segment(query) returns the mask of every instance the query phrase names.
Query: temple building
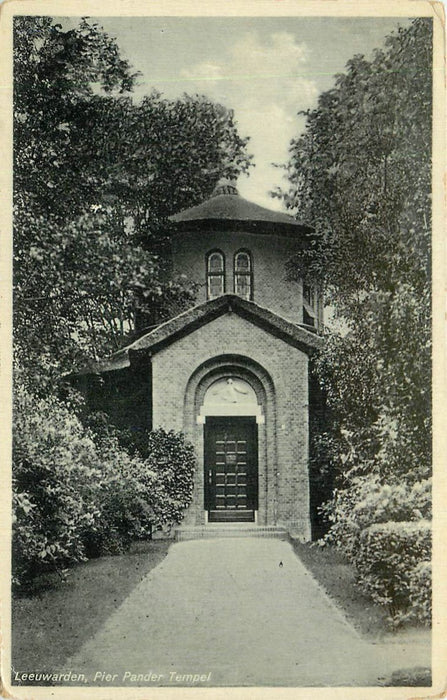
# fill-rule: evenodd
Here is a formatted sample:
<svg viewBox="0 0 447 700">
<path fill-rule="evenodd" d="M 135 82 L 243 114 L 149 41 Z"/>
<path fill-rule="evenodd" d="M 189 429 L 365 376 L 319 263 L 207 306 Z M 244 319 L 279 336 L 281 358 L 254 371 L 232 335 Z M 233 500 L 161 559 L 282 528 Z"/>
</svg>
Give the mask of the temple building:
<svg viewBox="0 0 447 700">
<path fill-rule="evenodd" d="M 151 329 L 80 377 L 92 401 L 107 401 L 109 412 L 118 424 L 136 429 L 160 427 L 182 431 L 195 448 L 198 459 L 192 503 L 185 513 L 184 526 L 212 527 L 214 523 L 252 523 L 254 527 L 277 526 L 304 540 L 311 538 L 316 496 L 312 492 L 309 470 L 310 417 L 313 403 L 309 359 L 322 342 L 319 333 L 323 320 L 322 298 L 318 291 L 288 278 L 285 264 L 299 248 L 307 244 L 313 230 L 286 214 L 267 209 L 241 198 L 232 182 L 220 182 L 208 201 L 173 215 L 172 258 L 174 274 L 183 274 L 199 285 L 195 306 Z"/>
</svg>

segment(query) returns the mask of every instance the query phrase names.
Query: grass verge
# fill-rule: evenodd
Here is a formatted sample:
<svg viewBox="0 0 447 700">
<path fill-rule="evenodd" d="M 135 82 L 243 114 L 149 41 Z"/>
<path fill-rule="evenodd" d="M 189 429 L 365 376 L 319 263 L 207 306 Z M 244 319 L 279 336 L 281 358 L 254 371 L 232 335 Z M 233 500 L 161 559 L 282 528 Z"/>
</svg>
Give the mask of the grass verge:
<svg viewBox="0 0 447 700">
<path fill-rule="evenodd" d="M 292 544 L 296 554 L 321 586 L 342 611 L 350 622 L 365 639 L 379 643 L 382 639 L 385 643 L 396 637 L 406 638 L 409 642 L 412 636 L 416 635 L 416 639 L 427 642 L 428 628 L 414 626 L 402 627 L 398 630 L 392 629 L 385 609 L 377 605 L 367 596 L 361 592 L 356 584 L 354 568 L 343 556 L 339 551 L 329 546 L 321 547 L 316 544 L 293 541 Z M 398 669 L 389 676 L 380 680 L 379 685 L 384 687 L 393 686 L 431 686 L 431 671 L 430 667 L 417 666 Z"/>
<path fill-rule="evenodd" d="M 361 592 L 356 585 L 354 569 L 338 551 L 329 546 L 321 547 L 316 544 L 293 541 L 293 549 L 305 566 L 331 598 L 341 609 L 354 627 L 365 637 L 371 639 L 377 639 L 390 630 L 386 611 Z"/>
<path fill-rule="evenodd" d="M 66 659 L 78 650 L 119 606 L 146 574 L 163 560 L 171 543 L 160 540 L 135 544 L 129 552 L 123 555 L 98 558 L 76 566 L 70 570 L 68 579 L 64 584 L 55 573 L 42 578 L 32 596 L 12 599 L 12 678 L 15 670 L 20 673 L 59 671 Z"/>
</svg>

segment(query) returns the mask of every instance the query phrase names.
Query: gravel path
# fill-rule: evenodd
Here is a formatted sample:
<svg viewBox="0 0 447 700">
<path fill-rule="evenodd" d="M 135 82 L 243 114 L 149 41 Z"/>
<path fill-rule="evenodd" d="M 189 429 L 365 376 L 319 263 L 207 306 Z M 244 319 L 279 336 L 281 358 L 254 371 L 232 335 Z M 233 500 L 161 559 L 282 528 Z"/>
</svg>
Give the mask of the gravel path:
<svg viewBox="0 0 447 700">
<path fill-rule="evenodd" d="M 114 686 L 188 685 L 209 686 L 254 685 L 305 687 L 310 686 L 350 686 L 377 685 L 379 679 L 400 668 L 431 665 L 429 645 L 402 641 L 391 644 L 374 644 L 360 638 L 298 559 L 289 543 L 273 539 L 249 538 L 229 538 L 180 542 L 173 545 L 164 561 L 149 573 L 92 639 L 66 665 L 66 669 L 85 674 L 87 683 Z"/>
</svg>

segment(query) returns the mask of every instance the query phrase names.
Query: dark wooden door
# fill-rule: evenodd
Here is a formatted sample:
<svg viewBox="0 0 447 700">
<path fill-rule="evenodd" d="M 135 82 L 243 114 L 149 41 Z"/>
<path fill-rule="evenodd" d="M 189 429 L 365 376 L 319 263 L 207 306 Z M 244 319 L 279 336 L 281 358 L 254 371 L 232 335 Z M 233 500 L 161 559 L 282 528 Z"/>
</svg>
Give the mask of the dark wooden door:
<svg viewBox="0 0 447 700">
<path fill-rule="evenodd" d="M 257 426 L 255 418 L 241 417 L 207 417 L 205 427 L 205 507 L 209 513 L 209 522 L 228 521 L 254 521 L 254 511 L 258 508 L 257 437 Z"/>
</svg>

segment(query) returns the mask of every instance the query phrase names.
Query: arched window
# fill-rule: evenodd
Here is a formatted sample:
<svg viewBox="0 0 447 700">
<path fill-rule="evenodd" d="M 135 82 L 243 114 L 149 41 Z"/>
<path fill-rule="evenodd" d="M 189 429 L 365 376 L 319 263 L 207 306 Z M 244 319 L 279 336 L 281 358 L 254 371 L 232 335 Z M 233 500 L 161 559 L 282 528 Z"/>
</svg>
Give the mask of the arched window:
<svg viewBox="0 0 447 700">
<path fill-rule="evenodd" d="M 252 300 L 253 288 L 252 265 L 251 254 L 247 251 L 241 250 L 236 253 L 234 257 L 234 293 L 247 300 Z"/>
<path fill-rule="evenodd" d="M 213 299 L 225 293 L 225 262 L 223 253 L 220 251 L 213 251 L 207 254 L 207 299 Z"/>
</svg>

